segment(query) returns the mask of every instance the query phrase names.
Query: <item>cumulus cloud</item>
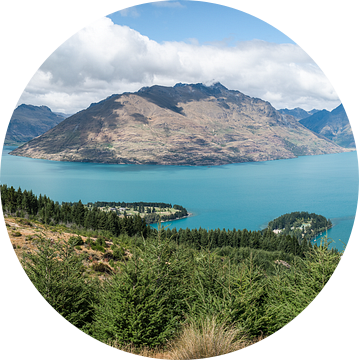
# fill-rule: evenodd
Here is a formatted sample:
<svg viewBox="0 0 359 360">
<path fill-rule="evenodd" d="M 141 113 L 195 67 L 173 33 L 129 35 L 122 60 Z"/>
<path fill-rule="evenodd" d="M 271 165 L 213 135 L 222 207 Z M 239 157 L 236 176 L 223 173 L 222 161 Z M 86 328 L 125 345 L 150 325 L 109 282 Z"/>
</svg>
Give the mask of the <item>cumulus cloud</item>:
<svg viewBox="0 0 359 360">
<path fill-rule="evenodd" d="M 136 91 L 143 86 L 159 85 L 172 86 L 177 82 L 190 83 L 218 81 L 228 88 L 238 90 L 248 95 L 261 98 L 271 102 L 277 109 L 285 107 L 291 108 L 299 106 L 307 110 L 314 108 L 333 108 L 339 104 L 339 100 L 331 85 L 323 73 L 307 54 L 295 44 L 276 44 L 258 40 L 254 41 L 241 42 L 231 47 L 213 44 L 200 45 L 195 41 L 187 42 L 165 42 L 160 44 L 126 26 L 115 25 L 110 19 L 104 18 L 80 31 L 59 47 L 44 63 L 34 76 L 21 97 L 20 103 L 28 103 L 36 105 L 46 105 L 55 111 L 73 113 L 88 107 L 90 103 L 98 101 L 114 93 L 121 93 L 127 91 Z"/>
</svg>

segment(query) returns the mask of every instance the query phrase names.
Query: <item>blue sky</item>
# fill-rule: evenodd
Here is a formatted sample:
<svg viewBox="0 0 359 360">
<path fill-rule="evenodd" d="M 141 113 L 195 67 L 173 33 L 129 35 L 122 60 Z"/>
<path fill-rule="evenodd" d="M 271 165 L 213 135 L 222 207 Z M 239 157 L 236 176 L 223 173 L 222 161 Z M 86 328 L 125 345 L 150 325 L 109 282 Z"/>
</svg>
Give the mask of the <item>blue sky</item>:
<svg viewBox="0 0 359 360">
<path fill-rule="evenodd" d="M 228 46 L 233 46 L 237 42 L 257 39 L 277 43 L 294 43 L 291 39 L 270 25 L 246 13 L 227 7 L 205 2 L 189 1 L 173 1 L 169 2 L 164 2 L 148 3 L 116 12 L 108 16 L 115 24 L 126 25 L 155 41 L 159 42 L 168 41 L 180 41 L 189 42 L 194 38 L 201 44 L 217 42 L 223 42 Z"/>
<path fill-rule="evenodd" d="M 141 5 L 125 9 L 102 18 L 79 31 L 57 49 L 43 64 L 34 76 L 20 98 L 19 103 L 48 106 L 54 111 L 73 113 L 88 107 L 93 102 L 97 102 L 113 94 L 138 91 L 141 87 L 154 85 L 173 86 L 177 83 L 208 83 L 219 82 L 231 90 L 237 90 L 247 95 L 269 101 L 276 109 L 301 107 L 306 110 L 319 109 L 331 110 L 340 104 L 340 100 L 325 75 L 308 55 L 296 44 L 272 26 L 250 15 L 231 8 L 205 2 L 183 1 L 167 1 Z"/>
</svg>

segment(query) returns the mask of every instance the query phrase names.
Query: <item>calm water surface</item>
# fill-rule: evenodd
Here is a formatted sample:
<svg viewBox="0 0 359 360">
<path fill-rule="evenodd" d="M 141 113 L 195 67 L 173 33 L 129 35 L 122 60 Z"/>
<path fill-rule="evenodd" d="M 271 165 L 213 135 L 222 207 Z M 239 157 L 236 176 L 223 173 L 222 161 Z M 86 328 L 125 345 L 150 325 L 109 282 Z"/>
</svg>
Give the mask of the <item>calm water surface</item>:
<svg viewBox="0 0 359 360">
<path fill-rule="evenodd" d="M 85 203 L 99 201 L 123 201 L 127 202 L 142 201 L 167 202 L 184 206 L 194 216 L 172 222 L 170 227 L 243 229 L 256 230 L 263 228 L 271 220 L 283 214 L 295 211 L 305 211 L 317 213 L 331 219 L 335 226 L 328 231 L 328 236 L 335 240 L 335 247 L 341 250 L 343 246 L 339 239 L 346 244 L 349 239 L 355 217 L 358 195 L 358 164 L 356 152 L 314 156 L 305 156 L 294 159 L 204 167 L 145 165 L 112 165 L 62 162 L 25 158 L 8 155 L 12 147 L 4 147 L 1 164 L 1 183 L 23 189 L 32 189 L 35 194 L 45 194 L 56 201 L 81 201 Z"/>
</svg>

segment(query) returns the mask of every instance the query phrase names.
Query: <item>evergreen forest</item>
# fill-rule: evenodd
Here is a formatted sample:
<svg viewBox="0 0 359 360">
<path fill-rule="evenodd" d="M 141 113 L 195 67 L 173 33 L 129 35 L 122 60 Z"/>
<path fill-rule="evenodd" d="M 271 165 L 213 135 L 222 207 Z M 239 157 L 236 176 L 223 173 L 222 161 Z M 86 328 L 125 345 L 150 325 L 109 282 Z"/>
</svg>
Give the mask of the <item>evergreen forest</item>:
<svg viewBox="0 0 359 360">
<path fill-rule="evenodd" d="M 113 212 L 106 213 L 95 207 L 88 208 L 80 202 L 71 204 L 54 202 L 44 195 L 35 196 L 32 192 L 1 185 L 1 200 L 5 219 L 10 217 L 33 228 L 40 225 L 60 235 L 56 241 L 40 233 L 36 237 L 26 238 L 36 247 L 36 251 L 23 251 L 20 260 L 30 280 L 47 301 L 64 317 L 81 330 L 104 343 L 140 354 L 144 348 L 167 351 L 173 359 L 197 358 L 219 355 L 241 348 L 241 346 L 222 348 L 216 345 L 214 350 L 203 350 L 200 355 L 179 355 L 178 346 L 189 347 L 189 341 L 183 340 L 187 330 L 192 327 L 203 335 L 203 324 L 213 323 L 214 328 L 218 328 L 231 335 L 231 344 L 249 344 L 274 333 L 293 319 L 308 306 L 329 280 L 340 260 L 342 253 L 330 248 L 326 238 L 313 246 L 305 238 L 283 233 L 275 234 L 271 224 L 263 231 L 236 230 L 170 229 L 161 226 L 160 221 L 157 230 L 150 226 L 139 216 L 121 218 Z M 75 234 L 67 240 L 60 238 L 65 231 Z"/>
<path fill-rule="evenodd" d="M 125 216 L 121 218 L 114 212 L 106 212 L 99 210 L 98 206 L 87 207 L 81 201 L 74 203 L 64 203 L 60 204 L 41 194 L 37 197 L 31 190 L 16 190 L 11 186 L 1 185 L 1 195 L 2 207 L 5 214 L 11 214 L 23 217 L 28 216 L 45 224 L 52 225 L 63 224 L 70 227 L 75 226 L 84 229 L 96 231 L 108 231 L 112 236 L 127 235 L 131 237 L 136 235 L 146 238 L 157 233 L 156 229 L 148 225 L 145 220 L 139 216 Z M 264 230 L 256 231 L 233 229 L 183 229 L 166 229 L 165 235 L 170 238 L 178 244 L 186 244 L 196 249 L 207 248 L 212 249 L 229 247 L 231 252 L 241 248 L 248 248 L 273 252 L 282 252 L 284 257 L 293 256 L 303 257 L 305 253 L 312 245 L 306 238 L 298 238 L 295 234 L 290 235 L 284 232 L 276 234 L 271 230 L 276 228 L 277 218 Z M 176 207 L 187 212 L 182 206 L 174 205 Z M 316 214 L 310 215 L 326 219 Z"/>
</svg>

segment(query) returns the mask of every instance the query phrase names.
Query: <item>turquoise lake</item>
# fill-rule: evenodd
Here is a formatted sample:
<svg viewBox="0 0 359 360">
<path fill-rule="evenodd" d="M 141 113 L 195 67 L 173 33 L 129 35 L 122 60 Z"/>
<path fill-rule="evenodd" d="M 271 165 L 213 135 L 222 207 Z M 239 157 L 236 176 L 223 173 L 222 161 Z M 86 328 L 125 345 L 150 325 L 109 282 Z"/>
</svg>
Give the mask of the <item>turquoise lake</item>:
<svg viewBox="0 0 359 360">
<path fill-rule="evenodd" d="M 146 165 L 116 165 L 62 162 L 16 157 L 8 154 L 12 147 L 4 147 L 1 164 L 1 183 L 33 191 L 36 195 L 45 194 L 56 201 L 75 202 L 80 200 L 84 203 L 99 201 L 123 201 L 128 202 L 143 201 L 164 202 L 182 205 L 193 215 L 187 218 L 171 222 L 170 227 L 215 229 L 216 228 L 258 230 L 264 228 L 269 221 L 283 214 L 295 211 L 306 211 L 320 214 L 332 220 L 334 227 L 328 231 L 328 236 L 336 242 L 332 245 L 340 250 L 348 242 L 354 221 L 358 197 L 358 161 L 356 152 L 313 156 L 305 156 L 293 159 L 203 167 Z"/>
</svg>

